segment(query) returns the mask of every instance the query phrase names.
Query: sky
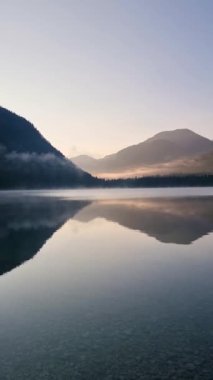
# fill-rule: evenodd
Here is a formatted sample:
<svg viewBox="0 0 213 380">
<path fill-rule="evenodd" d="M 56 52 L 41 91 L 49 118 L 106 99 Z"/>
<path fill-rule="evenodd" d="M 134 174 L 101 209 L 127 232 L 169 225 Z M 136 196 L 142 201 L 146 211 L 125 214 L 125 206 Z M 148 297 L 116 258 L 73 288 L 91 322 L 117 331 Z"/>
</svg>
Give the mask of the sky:
<svg viewBox="0 0 213 380">
<path fill-rule="evenodd" d="M 46 138 L 66 155 L 70 157 L 80 154 L 89 154 L 99 158 L 129 145 L 136 144 L 161 131 L 182 128 L 189 128 L 213 140 L 213 0 L 0 0 L 0 105 L 22 115 L 32 122 Z"/>
</svg>

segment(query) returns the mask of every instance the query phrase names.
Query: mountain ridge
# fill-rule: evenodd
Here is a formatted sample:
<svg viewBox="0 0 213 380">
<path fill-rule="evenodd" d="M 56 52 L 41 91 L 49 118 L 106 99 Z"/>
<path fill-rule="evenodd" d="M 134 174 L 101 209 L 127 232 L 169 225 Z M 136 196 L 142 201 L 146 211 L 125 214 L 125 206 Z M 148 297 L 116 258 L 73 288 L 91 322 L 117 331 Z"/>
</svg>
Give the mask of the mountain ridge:
<svg viewBox="0 0 213 380">
<path fill-rule="evenodd" d="M 115 173 L 120 178 L 126 172 L 130 172 L 140 168 L 147 167 L 151 169 L 153 165 L 169 163 L 180 159 L 184 159 L 208 153 L 212 151 L 213 153 L 213 141 L 194 132 L 188 129 L 177 129 L 170 131 L 163 131 L 138 144 L 135 144 L 120 150 L 116 153 L 108 155 L 100 159 L 96 159 L 86 155 L 82 155 L 72 158 L 73 162 L 92 174 L 105 177 L 109 174 Z"/>
<path fill-rule="evenodd" d="M 8 152 L 14 151 L 18 153 L 31 153 L 44 154 L 51 153 L 59 157 L 64 157 L 64 155 L 49 142 L 30 121 L 12 111 L 0 106 L 0 144 L 6 147 Z"/>
<path fill-rule="evenodd" d="M 16 188 L 43 187 L 90 186 L 95 180 L 90 174 L 79 168 L 74 163 L 69 160 L 44 137 L 34 126 L 34 125 L 23 117 L 0 106 L 0 188 Z"/>
</svg>

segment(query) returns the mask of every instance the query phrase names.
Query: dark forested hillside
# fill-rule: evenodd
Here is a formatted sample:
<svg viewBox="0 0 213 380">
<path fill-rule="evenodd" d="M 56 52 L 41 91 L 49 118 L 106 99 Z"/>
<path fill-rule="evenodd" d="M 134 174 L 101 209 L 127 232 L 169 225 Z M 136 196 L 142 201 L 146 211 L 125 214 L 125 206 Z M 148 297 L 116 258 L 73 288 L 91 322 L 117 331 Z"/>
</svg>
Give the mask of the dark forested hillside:
<svg viewBox="0 0 213 380">
<path fill-rule="evenodd" d="M 92 185 L 95 180 L 92 176 L 79 168 L 69 160 L 66 159 L 62 153 L 51 145 L 38 131 L 32 124 L 25 119 L 9 111 L 4 108 L 0 107 L 0 188 L 28 188 L 51 187 L 67 187 L 88 186 Z"/>
<path fill-rule="evenodd" d="M 24 118 L 2 107 L 0 107 L 0 144 L 6 148 L 8 152 L 14 152 L 21 153 L 25 152 L 30 153 L 45 154 L 50 153 L 55 155 L 58 157 L 63 157 L 63 154 L 49 143 L 31 123 Z"/>
</svg>

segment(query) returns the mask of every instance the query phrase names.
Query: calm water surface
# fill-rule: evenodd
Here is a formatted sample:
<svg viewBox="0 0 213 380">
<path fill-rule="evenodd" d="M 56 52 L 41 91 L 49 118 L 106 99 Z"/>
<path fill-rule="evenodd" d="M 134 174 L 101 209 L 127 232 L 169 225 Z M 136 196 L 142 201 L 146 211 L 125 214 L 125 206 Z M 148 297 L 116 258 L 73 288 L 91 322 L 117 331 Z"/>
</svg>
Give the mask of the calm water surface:
<svg viewBox="0 0 213 380">
<path fill-rule="evenodd" d="M 5 192 L 0 192 L 0 380 L 149 380 L 174 379 L 213 380 L 213 188 L 203 189 L 96 190 Z"/>
</svg>

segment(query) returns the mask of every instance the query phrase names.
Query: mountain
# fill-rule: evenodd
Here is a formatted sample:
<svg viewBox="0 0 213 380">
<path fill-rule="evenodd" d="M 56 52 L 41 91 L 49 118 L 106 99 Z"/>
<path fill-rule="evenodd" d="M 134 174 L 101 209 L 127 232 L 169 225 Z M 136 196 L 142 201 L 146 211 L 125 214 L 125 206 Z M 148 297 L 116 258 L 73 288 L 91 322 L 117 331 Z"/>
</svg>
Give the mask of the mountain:
<svg viewBox="0 0 213 380">
<path fill-rule="evenodd" d="M 51 145 L 40 133 L 31 123 L 24 118 L 0 106 L 0 144 L 6 148 L 7 152 L 26 153 L 48 154 L 53 154 L 56 156 L 61 158 L 64 157 L 62 153 Z"/>
<path fill-rule="evenodd" d="M 94 183 L 95 179 L 89 174 L 79 168 L 69 160 L 65 158 L 63 154 L 49 143 L 29 121 L 0 106 L 0 188 L 47 187 L 58 187 L 89 186 Z"/>
<path fill-rule="evenodd" d="M 190 174 L 213 174 L 212 170 L 213 142 L 189 130 L 178 130 L 160 133 L 140 144 L 128 147 L 115 154 L 109 155 L 100 160 L 87 156 L 79 156 L 73 159 L 74 163 L 65 157 L 61 152 L 48 142 L 32 124 L 24 118 L 0 106 L 0 189 L 27 188 L 89 187 L 108 186 L 118 186 L 120 183 L 108 182 L 92 177 L 92 174 L 106 178 L 153 176 L 157 175 Z M 122 184 L 126 186 L 131 185 L 130 182 Z"/>
<path fill-rule="evenodd" d="M 159 133 L 145 141 L 139 144 L 127 147 L 114 154 L 108 155 L 101 159 L 95 159 L 88 156 L 79 156 L 72 158 L 72 161 L 83 169 L 94 175 L 98 175 L 100 177 L 128 177 L 145 174 L 154 175 L 153 169 L 155 169 L 155 166 L 161 164 L 167 164 L 179 160 L 181 160 L 197 156 L 211 152 L 213 152 L 213 142 L 205 137 L 199 135 L 188 129 L 178 129 L 173 131 L 168 131 Z"/>
</svg>

